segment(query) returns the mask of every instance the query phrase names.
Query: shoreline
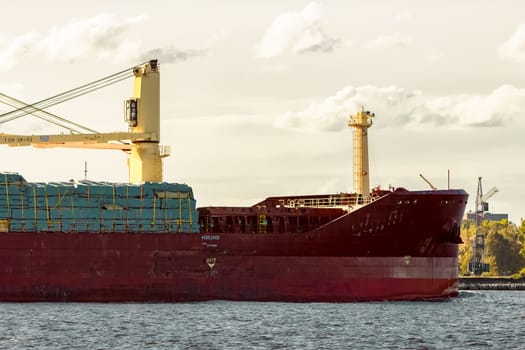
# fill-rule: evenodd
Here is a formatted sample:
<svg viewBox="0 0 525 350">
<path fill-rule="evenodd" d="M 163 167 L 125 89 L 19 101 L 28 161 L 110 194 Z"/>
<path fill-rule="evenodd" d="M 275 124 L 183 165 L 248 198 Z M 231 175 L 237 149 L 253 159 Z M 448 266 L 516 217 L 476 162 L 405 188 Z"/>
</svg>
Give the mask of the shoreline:
<svg viewBox="0 0 525 350">
<path fill-rule="evenodd" d="M 525 290 L 525 278 L 514 279 L 510 277 L 459 277 L 459 290 Z"/>
</svg>

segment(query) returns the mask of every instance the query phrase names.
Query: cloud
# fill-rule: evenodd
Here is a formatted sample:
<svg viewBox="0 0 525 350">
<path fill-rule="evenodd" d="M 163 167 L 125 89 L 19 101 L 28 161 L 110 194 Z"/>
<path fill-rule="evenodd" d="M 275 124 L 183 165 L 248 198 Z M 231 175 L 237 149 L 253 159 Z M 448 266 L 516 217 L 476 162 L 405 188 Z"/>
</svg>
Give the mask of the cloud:
<svg viewBox="0 0 525 350">
<path fill-rule="evenodd" d="M 2 48 L 0 48 L 0 69 L 9 70 L 20 60 L 30 57 L 46 58 L 52 62 L 69 62 L 84 59 L 94 59 L 117 62 L 127 61 L 131 58 L 138 59 L 137 52 L 143 51 L 141 42 L 134 39 L 128 41 L 128 34 L 136 25 L 145 21 L 148 17 L 143 15 L 121 19 L 112 14 L 104 13 L 90 18 L 72 19 L 64 25 L 51 28 L 47 33 L 27 33 L 14 38 Z M 189 50 L 185 51 L 169 47 L 152 49 L 143 55 L 150 59 L 153 54 L 167 63 L 184 60 L 203 55 L 206 50 Z"/>
<path fill-rule="evenodd" d="M 379 49 L 393 47 L 405 47 L 410 45 L 413 41 L 411 37 L 398 34 L 391 34 L 393 35 L 380 36 L 373 39 L 369 41 L 364 46 L 369 49 Z"/>
<path fill-rule="evenodd" d="M 355 114 L 363 106 L 372 110 L 381 121 L 380 126 L 385 127 L 396 125 L 403 125 L 407 127 L 433 126 L 444 127 L 495 127 L 510 124 L 522 123 L 525 106 L 525 89 L 520 89 L 510 85 L 504 85 L 485 95 L 426 96 L 419 91 L 408 91 L 397 86 L 379 87 L 369 85 L 360 87 L 346 86 L 335 94 L 321 101 L 313 103 L 304 110 L 296 112 L 288 112 L 279 116 L 274 122 L 274 127 L 310 131 L 338 131 L 346 127 L 349 114 Z"/>
<path fill-rule="evenodd" d="M 321 101 L 313 103 L 303 111 L 295 112 L 288 112 L 278 117 L 274 123 L 275 127 L 300 129 L 314 131 L 338 131 L 345 127 L 349 115 L 361 109 L 362 105 L 366 108 L 373 106 L 374 112 L 378 115 L 389 116 L 385 118 L 403 119 L 403 114 L 407 114 L 412 107 L 418 104 L 417 100 L 420 92 L 414 91 L 410 92 L 396 86 L 382 87 L 378 87 L 369 85 L 360 87 L 346 86 L 335 94 Z M 396 111 L 396 115 L 392 116 L 390 111 Z"/>
<path fill-rule="evenodd" d="M 189 59 L 206 55 L 207 51 L 205 50 L 183 50 L 172 47 L 152 49 L 146 52 L 140 59 L 144 61 L 149 59 L 156 58 L 162 63 L 174 63 L 188 60 Z"/>
<path fill-rule="evenodd" d="M 504 85 L 497 88 L 487 95 L 462 95 L 439 97 L 429 99 L 422 108 L 421 119 L 414 118 L 415 122 L 423 123 L 432 122 L 436 125 L 450 124 L 469 127 L 491 127 L 522 123 L 523 115 L 525 108 L 525 89 L 517 88 L 511 85 Z"/>
<path fill-rule="evenodd" d="M 137 59 L 144 61 L 153 58 L 157 58 L 162 64 L 183 62 L 191 59 L 206 56 L 211 52 L 217 50 L 217 46 L 220 46 L 221 42 L 225 40 L 228 36 L 226 32 L 222 30 L 214 33 L 209 37 L 200 49 L 183 49 L 177 48 L 172 45 L 171 46 L 154 48 L 149 50 Z"/>
<path fill-rule="evenodd" d="M 136 24 L 146 20 L 145 16 L 132 17 L 119 21 L 113 14 L 101 14 L 94 17 L 81 19 L 73 19 L 64 25 L 53 27 L 46 34 L 32 32 L 21 35 L 12 39 L 5 49 L 1 50 L 0 59 L 0 67 L 4 70 L 10 70 L 18 61 L 28 57 L 44 57 L 53 62 L 67 62 L 87 57 L 91 58 L 117 60 L 125 58 L 136 52 L 139 44 L 135 41 L 125 40 L 125 33 Z"/>
<path fill-rule="evenodd" d="M 501 45 L 498 48 L 498 53 L 500 57 L 512 60 L 521 63 L 525 63 L 525 24 L 523 24 L 517 28 L 517 29 L 511 37 Z"/>
<path fill-rule="evenodd" d="M 45 38 L 40 44 L 40 49 L 46 53 L 49 60 L 58 62 L 71 61 L 81 58 L 88 57 L 96 57 L 100 59 L 110 59 L 117 60 L 120 58 L 128 57 L 137 49 L 139 44 L 135 41 L 131 40 L 125 40 L 124 34 L 135 25 L 145 20 L 146 16 L 133 17 L 122 20 L 118 20 L 113 14 L 101 14 L 94 17 L 82 19 L 73 19 L 63 26 L 58 26 L 50 29 Z"/>
<path fill-rule="evenodd" d="M 31 53 L 34 49 L 34 45 L 38 43 L 40 36 L 38 33 L 30 32 L 15 38 L 9 43 L 5 49 L 0 50 L 0 71 L 6 71 L 10 69 L 15 65 L 17 60 L 21 57 L 25 56 Z"/>
<path fill-rule="evenodd" d="M 326 34 L 320 25 L 321 13 L 321 6 L 315 2 L 310 2 L 301 12 L 289 12 L 280 14 L 266 31 L 263 36 L 257 47 L 257 56 L 264 58 L 269 58 L 287 54 L 299 54 L 311 52 L 330 52 L 341 46 L 341 41 Z"/>
</svg>

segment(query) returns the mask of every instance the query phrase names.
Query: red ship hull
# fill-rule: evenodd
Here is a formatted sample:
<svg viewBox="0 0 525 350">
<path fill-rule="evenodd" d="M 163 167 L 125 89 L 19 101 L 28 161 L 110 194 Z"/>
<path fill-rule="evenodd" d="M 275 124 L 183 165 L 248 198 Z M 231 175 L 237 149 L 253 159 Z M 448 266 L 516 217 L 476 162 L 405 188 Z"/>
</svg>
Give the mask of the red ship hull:
<svg viewBox="0 0 525 350">
<path fill-rule="evenodd" d="M 453 297 L 458 294 L 458 261 L 459 225 L 469 196 L 462 190 L 440 191 L 395 191 L 371 203 L 310 231 L 301 233 L 139 233 L 0 233 L 0 301 L 160 301 L 164 302 L 210 300 L 214 299 L 235 300 L 308 302 L 312 301 L 343 302 L 352 301 L 432 299 Z"/>
</svg>

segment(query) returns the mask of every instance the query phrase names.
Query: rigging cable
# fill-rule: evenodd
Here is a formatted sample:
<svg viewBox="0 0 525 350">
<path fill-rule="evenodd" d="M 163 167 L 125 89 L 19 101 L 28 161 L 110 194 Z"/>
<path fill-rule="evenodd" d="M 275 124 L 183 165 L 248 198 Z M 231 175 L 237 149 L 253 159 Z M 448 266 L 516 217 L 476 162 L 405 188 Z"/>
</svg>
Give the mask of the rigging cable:
<svg viewBox="0 0 525 350">
<path fill-rule="evenodd" d="M 127 75 L 122 77 L 114 78 L 105 82 L 94 84 L 91 86 L 79 88 L 39 101 L 26 107 L 21 107 L 12 111 L 0 115 L 0 124 L 2 124 L 34 112 L 39 109 L 46 108 L 63 102 L 99 89 L 123 80 L 129 78 Z"/>
<path fill-rule="evenodd" d="M 59 117 L 59 116 L 38 108 L 33 105 L 29 105 L 19 100 L 5 94 L 0 93 L 0 102 L 12 107 L 17 108 L 30 107 L 34 107 L 35 111 L 32 113 L 35 117 L 64 128 L 69 130 L 74 133 L 83 133 L 80 131 L 76 130 L 71 127 L 53 120 L 53 118 L 62 122 L 68 123 L 78 128 L 84 129 L 86 131 L 92 133 L 99 133 L 99 132 L 81 125 L 72 121 Z"/>
<path fill-rule="evenodd" d="M 28 104 L 22 107 L 20 107 L 14 110 L 0 115 L 0 124 L 16 119 L 47 107 L 55 105 L 86 94 L 116 83 L 133 76 L 133 70 L 138 66 L 145 64 L 145 62 L 131 68 L 112 74 L 108 76 L 80 86 L 76 88 L 68 90 L 64 92 L 39 101 L 32 104 Z"/>
</svg>

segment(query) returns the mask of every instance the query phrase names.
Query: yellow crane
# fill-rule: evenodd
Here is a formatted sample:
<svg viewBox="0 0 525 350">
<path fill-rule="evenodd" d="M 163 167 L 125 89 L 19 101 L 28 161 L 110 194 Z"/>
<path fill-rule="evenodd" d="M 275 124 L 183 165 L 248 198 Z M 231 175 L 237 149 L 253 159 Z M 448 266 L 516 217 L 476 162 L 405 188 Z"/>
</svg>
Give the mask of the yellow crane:
<svg viewBox="0 0 525 350">
<path fill-rule="evenodd" d="M 32 104 L 28 104 L 10 97 L 4 94 L 0 94 L 1 101 L 18 109 L 0 115 L 0 123 L 12 120 L 27 114 L 31 114 L 39 118 L 64 127 L 64 123 L 69 123 L 70 134 L 38 135 L 20 135 L 0 133 L 0 144 L 11 146 L 31 146 L 39 148 L 63 147 L 72 148 L 109 149 L 121 150 L 128 153 L 129 183 L 156 182 L 162 182 L 162 159 L 170 154 L 169 146 L 160 146 L 160 74 L 157 60 L 151 60 L 145 63 L 66 92 Z M 95 131 L 47 112 L 43 108 L 65 101 L 122 80 L 130 76 L 130 71 L 134 77 L 134 92 L 133 97 L 125 101 L 125 118 L 129 127 L 128 132 L 99 133 Z M 78 132 L 79 127 L 84 131 Z"/>
</svg>

